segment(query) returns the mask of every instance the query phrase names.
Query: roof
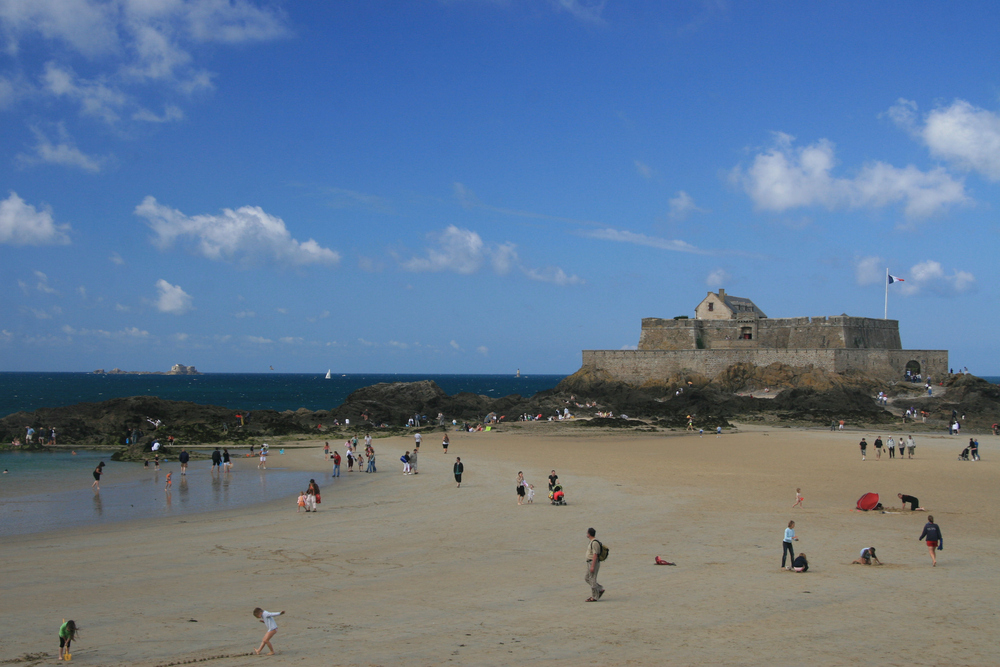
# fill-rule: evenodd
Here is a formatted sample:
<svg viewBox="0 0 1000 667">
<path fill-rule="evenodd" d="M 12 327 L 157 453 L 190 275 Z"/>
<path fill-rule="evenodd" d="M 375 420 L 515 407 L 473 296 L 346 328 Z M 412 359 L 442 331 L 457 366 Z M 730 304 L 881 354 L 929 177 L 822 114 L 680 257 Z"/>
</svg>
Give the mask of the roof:
<svg viewBox="0 0 1000 667">
<path fill-rule="evenodd" d="M 753 303 L 751 299 L 733 296 L 727 294 L 723 297 L 726 305 L 737 317 L 745 313 L 754 313 L 757 317 L 766 318 L 766 314 Z"/>
</svg>

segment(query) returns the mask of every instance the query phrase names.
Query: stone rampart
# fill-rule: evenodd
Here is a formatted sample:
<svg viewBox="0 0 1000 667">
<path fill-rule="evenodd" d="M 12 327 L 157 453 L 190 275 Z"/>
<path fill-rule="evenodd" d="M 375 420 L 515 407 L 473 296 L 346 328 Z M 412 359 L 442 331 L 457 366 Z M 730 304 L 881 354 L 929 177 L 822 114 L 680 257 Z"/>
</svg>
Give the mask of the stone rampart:
<svg viewBox="0 0 1000 667">
<path fill-rule="evenodd" d="M 718 350 L 722 349 L 743 350 L 771 348 L 776 349 L 865 349 L 898 350 L 902 348 L 897 321 L 846 316 L 781 318 L 758 318 L 750 316 L 721 320 L 672 320 L 656 318 L 643 318 L 638 349 L 645 351 Z"/>
<path fill-rule="evenodd" d="M 887 380 L 902 379 L 909 362 L 916 361 L 923 376 L 942 377 L 947 373 L 948 353 L 943 350 L 832 349 L 780 349 L 759 348 L 753 349 L 639 350 L 583 350 L 583 367 L 605 372 L 614 379 L 632 384 L 640 384 L 653 380 L 661 380 L 675 374 L 687 372 L 700 374 L 712 378 L 733 364 L 748 363 L 758 366 L 780 363 L 795 367 L 811 366 L 833 372 L 859 371 L 871 376 Z"/>
</svg>

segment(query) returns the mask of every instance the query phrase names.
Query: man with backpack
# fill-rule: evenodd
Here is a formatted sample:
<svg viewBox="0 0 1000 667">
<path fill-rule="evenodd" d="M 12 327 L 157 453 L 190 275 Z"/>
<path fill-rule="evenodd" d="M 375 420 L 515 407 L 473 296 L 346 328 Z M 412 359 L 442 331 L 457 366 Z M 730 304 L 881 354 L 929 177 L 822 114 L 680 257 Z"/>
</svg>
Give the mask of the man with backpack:
<svg viewBox="0 0 1000 667">
<path fill-rule="evenodd" d="M 606 590 L 597 582 L 597 578 L 601 561 L 606 558 L 606 552 L 601 542 L 595 539 L 596 535 L 596 530 L 590 527 L 587 531 L 589 542 L 586 553 L 586 571 L 585 580 L 591 588 L 592 594 L 585 602 L 595 602 L 599 600 Z"/>
</svg>

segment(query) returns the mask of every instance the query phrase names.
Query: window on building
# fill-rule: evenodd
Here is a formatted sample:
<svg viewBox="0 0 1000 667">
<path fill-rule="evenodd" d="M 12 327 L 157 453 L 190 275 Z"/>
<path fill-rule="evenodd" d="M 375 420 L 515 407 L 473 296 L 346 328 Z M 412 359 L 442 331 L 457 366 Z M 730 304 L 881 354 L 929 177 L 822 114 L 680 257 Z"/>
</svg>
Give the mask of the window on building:
<svg viewBox="0 0 1000 667">
<path fill-rule="evenodd" d="M 740 338 L 744 340 L 752 340 L 752 327 L 741 327 L 741 333 Z"/>
<path fill-rule="evenodd" d="M 709 302 L 708 305 L 708 311 L 710 312 L 714 311 L 714 304 L 713 302 Z"/>
</svg>

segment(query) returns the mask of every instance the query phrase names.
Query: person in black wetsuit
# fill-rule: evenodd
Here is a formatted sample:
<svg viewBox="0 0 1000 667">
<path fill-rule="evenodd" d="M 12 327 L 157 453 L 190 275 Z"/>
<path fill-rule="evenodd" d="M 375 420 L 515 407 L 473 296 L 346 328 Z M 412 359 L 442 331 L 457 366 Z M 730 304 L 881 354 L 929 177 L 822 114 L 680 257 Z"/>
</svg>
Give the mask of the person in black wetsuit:
<svg viewBox="0 0 1000 667">
<path fill-rule="evenodd" d="M 918 499 L 916 497 L 899 493 L 897 495 L 901 500 L 904 510 L 906 504 L 910 502 L 910 506 L 911 511 L 926 511 L 925 508 L 920 507 Z"/>
<path fill-rule="evenodd" d="M 934 517 L 929 514 L 928 519 L 918 540 L 922 540 L 926 539 L 926 544 L 931 557 L 933 566 L 936 566 L 936 560 L 935 549 L 939 550 L 943 550 L 943 537 L 939 526 L 934 521 Z"/>
</svg>

